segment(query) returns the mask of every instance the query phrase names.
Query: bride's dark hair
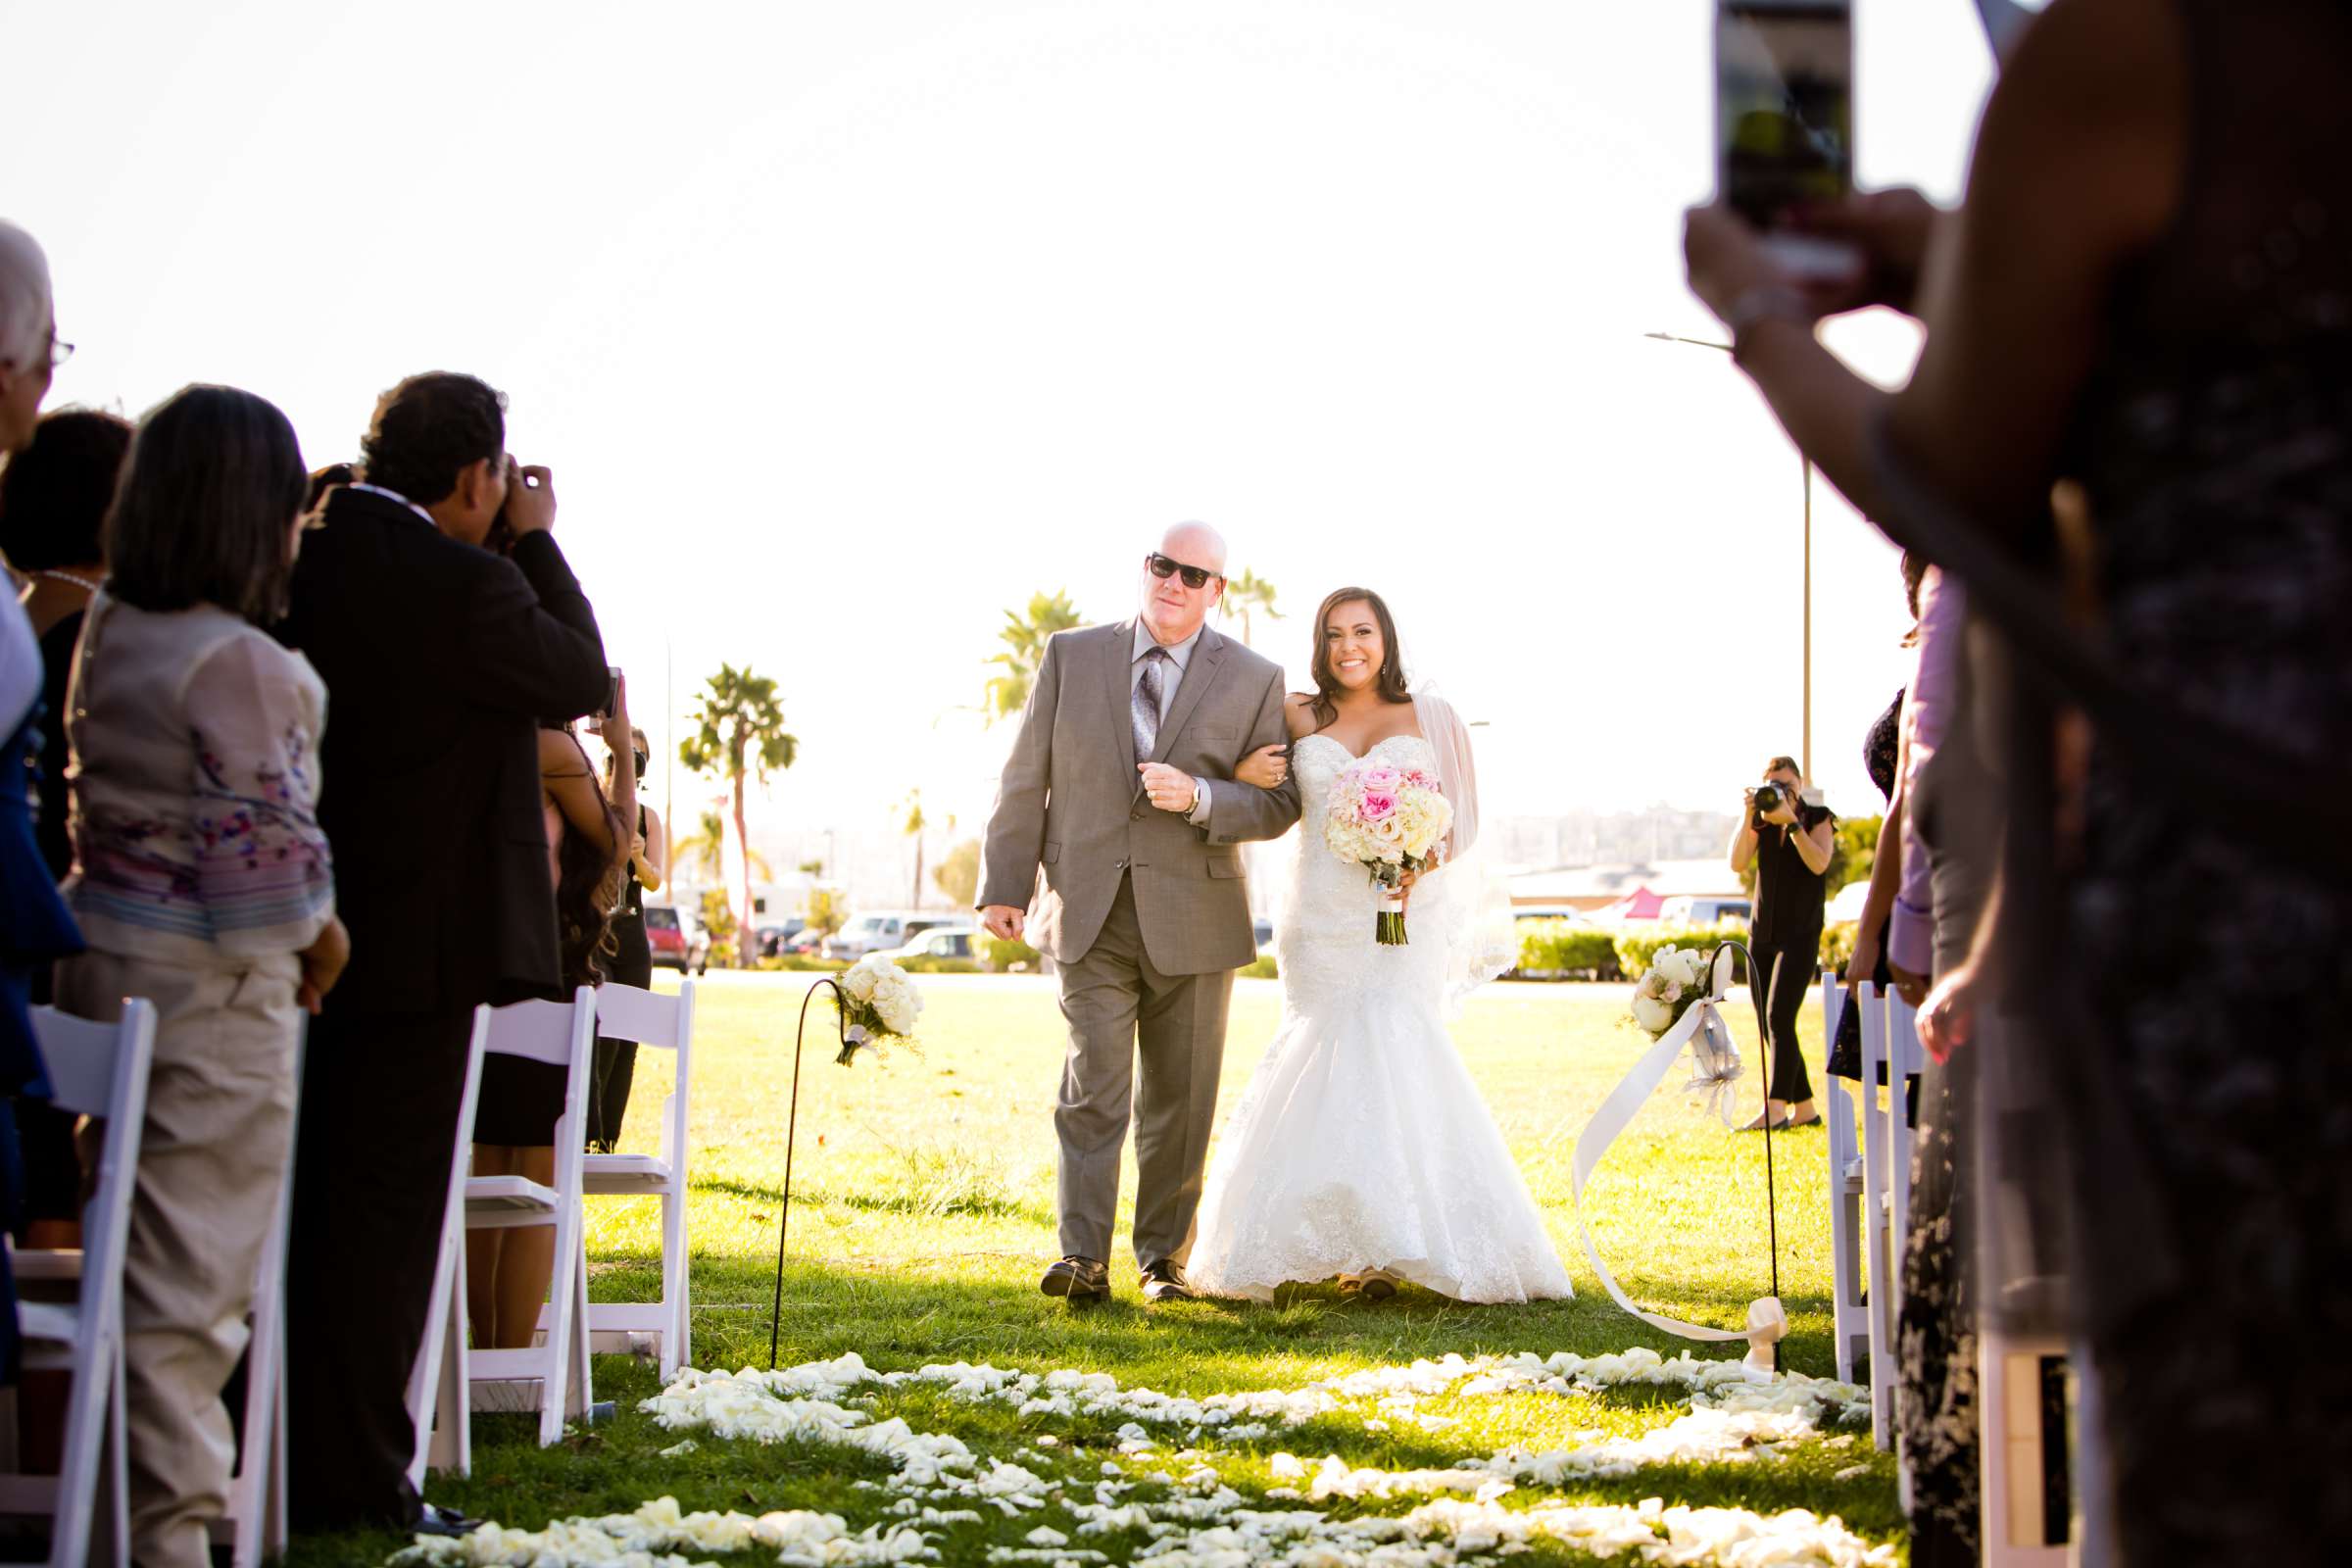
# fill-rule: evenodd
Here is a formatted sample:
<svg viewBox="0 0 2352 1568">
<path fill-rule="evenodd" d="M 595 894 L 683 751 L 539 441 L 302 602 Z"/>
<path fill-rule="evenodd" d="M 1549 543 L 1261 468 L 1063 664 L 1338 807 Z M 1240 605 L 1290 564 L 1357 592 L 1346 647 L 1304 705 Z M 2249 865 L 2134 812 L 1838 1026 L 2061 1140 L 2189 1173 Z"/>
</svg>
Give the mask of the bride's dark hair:
<svg viewBox="0 0 2352 1568">
<path fill-rule="evenodd" d="M 1395 620 L 1380 594 L 1363 587 L 1345 587 L 1330 593 L 1319 608 L 1314 623 L 1315 646 L 1310 669 L 1316 690 L 1311 705 L 1318 731 L 1329 727 L 1337 719 L 1337 694 L 1343 689 L 1332 667 L 1327 628 L 1331 612 L 1342 604 L 1361 601 L 1370 607 L 1383 643 L 1382 664 L 1377 677 L 1379 695 L 1385 702 L 1401 704 L 1410 701 L 1408 686 L 1400 662 Z"/>
</svg>

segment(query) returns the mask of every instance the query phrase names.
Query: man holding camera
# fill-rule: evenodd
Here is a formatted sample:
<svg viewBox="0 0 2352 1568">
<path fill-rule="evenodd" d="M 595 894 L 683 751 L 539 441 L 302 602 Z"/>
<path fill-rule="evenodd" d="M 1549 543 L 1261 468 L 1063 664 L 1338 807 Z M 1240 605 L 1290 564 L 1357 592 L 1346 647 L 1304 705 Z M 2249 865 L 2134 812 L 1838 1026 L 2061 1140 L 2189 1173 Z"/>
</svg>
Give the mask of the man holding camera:
<svg viewBox="0 0 2352 1568">
<path fill-rule="evenodd" d="M 536 747 L 539 720 L 576 718 L 605 701 L 610 681 L 596 618 L 551 533 L 557 508 L 548 470 L 517 467 L 506 453 L 503 396 L 471 376 L 438 372 L 411 377 L 383 395 L 364 443 L 360 481 L 330 492 L 301 550 L 281 638 L 304 652 L 330 689 L 319 817 L 335 849 L 336 904 L 352 934 L 351 966 L 310 1033 L 300 1118 L 287 1283 L 292 1522 L 303 1533 L 375 1525 L 447 1534 L 459 1523 L 423 1506 L 406 1476 L 416 1442 L 405 1399 L 412 1363 L 424 1334 L 474 1007 L 560 994 L 559 947 Z"/>
<path fill-rule="evenodd" d="M 1743 876 L 1752 864 L 1756 870 L 1754 910 L 1749 943 L 1754 971 L 1749 978 L 1761 1034 L 1767 1042 L 1771 1060 L 1765 1110 L 1742 1130 L 1784 1129 L 1819 1121 L 1797 1036 L 1797 1017 L 1818 966 L 1826 899 L 1826 876 L 1835 845 L 1835 814 L 1806 800 L 1802 775 L 1794 760 L 1785 756 L 1772 759 L 1760 785 L 1744 792 L 1740 823 L 1730 844 L 1730 867 Z"/>
</svg>

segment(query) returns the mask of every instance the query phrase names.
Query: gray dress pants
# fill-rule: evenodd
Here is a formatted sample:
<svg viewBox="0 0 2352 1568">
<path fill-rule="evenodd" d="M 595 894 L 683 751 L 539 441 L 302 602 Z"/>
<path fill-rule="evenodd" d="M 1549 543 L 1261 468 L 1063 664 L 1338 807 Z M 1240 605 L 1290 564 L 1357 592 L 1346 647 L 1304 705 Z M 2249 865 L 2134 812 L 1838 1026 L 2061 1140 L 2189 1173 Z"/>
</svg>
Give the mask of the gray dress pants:
<svg viewBox="0 0 2352 1568">
<path fill-rule="evenodd" d="M 1060 1004 L 1069 1029 L 1068 1053 L 1054 1120 L 1059 1146 L 1059 1243 L 1063 1253 L 1107 1262 L 1117 1206 L 1121 1153 L 1132 1111 L 1139 1175 L 1132 1242 L 1139 1266 L 1184 1261 L 1191 1248 L 1215 1111 L 1233 971 L 1174 976 L 1157 971 L 1145 951 L 1130 881 L 1123 879 L 1107 918 L 1089 953 L 1060 967 Z"/>
</svg>

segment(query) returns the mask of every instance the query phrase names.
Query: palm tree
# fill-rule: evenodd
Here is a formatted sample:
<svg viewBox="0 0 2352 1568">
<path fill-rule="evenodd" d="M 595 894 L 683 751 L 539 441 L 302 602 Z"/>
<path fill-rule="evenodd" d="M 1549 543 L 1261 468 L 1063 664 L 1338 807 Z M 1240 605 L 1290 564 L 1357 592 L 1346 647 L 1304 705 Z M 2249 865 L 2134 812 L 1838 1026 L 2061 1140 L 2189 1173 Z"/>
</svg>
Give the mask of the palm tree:
<svg viewBox="0 0 2352 1568">
<path fill-rule="evenodd" d="M 701 814 L 699 832 L 676 842 L 672 847 L 673 858 L 679 867 L 699 869 L 715 879 L 722 877 L 724 868 L 724 818 L 717 809 L 707 809 Z M 760 854 L 746 846 L 747 859 L 761 881 L 770 879 L 769 863 Z"/>
<path fill-rule="evenodd" d="M 988 679 L 983 710 L 990 722 L 1020 713 L 1026 705 L 1034 678 L 1042 662 L 1047 642 L 1054 633 L 1077 627 L 1083 619 L 1065 591 L 1034 594 L 1024 612 L 1008 610 L 1004 612 L 1006 623 L 998 634 L 1006 647 L 988 662 L 1002 666 L 1003 672 Z"/>
<path fill-rule="evenodd" d="M 1243 640 L 1247 646 L 1251 640 L 1251 613 L 1260 612 L 1270 620 L 1285 618 L 1275 607 L 1276 590 L 1271 583 L 1247 570 L 1228 580 L 1222 603 L 1240 616 Z"/>
<path fill-rule="evenodd" d="M 717 809 L 707 809 L 701 813 L 699 831 L 679 839 L 672 845 L 672 854 L 676 868 L 682 870 L 698 870 L 716 880 L 723 878 L 724 860 L 724 819 Z"/>
<path fill-rule="evenodd" d="M 783 707 L 773 678 L 756 676 L 748 665 L 740 670 L 723 662 L 718 672 L 707 679 L 695 719 L 700 728 L 680 743 L 679 759 L 692 772 L 717 774 L 727 783 L 735 840 L 744 851 L 742 878 L 735 911 L 739 931 L 750 931 L 754 905 L 751 888 L 754 858 L 750 850 L 745 809 L 747 779 L 754 776 L 763 783 L 771 771 L 790 768 L 797 760 L 798 738 L 785 730 Z M 749 942 L 738 944 L 739 962 L 749 963 Z"/>
<path fill-rule="evenodd" d="M 919 909 L 922 903 L 922 874 L 924 850 L 923 833 L 930 824 L 925 816 L 918 788 L 912 790 L 902 804 L 906 813 L 902 831 L 914 839 L 915 855 L 913 878 L 909 908 Z"/>
</svg>

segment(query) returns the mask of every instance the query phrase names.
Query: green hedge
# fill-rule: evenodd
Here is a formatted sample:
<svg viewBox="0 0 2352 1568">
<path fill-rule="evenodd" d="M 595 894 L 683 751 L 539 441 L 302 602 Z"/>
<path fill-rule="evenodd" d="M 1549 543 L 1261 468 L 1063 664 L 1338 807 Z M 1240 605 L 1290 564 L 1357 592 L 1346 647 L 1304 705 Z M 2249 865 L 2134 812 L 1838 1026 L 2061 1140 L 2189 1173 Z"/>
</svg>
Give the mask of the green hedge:
<svg viewBox="0 0 2352 1568">
<path fill-rule="evenodd" d="M 1277 961 L 1272 954 L 1266 952 L 1239 971 L 1240 977 L 1257 979 L 1278 979 Z"/>
<path fill-rule="evenodd" d="M 1017 966 L 1025 966 L 1025 972 L 1036 972 L 1041 960 L 1039 952 L 1025 943 L 1005 940 L 984 935 L 979 941 L 987 968 L 1000 973 L 1011 971 Z"/>
<path fill-rule="evenodd" d="M 901 969 L 910 974 L 974 974 L 982 972 L 981 964 L 970 958 L 942 956 L 922 955 L 897 960 Z"/>
<path fill-rule="evenodd" d="M 1564 919 L 1519 921 L 1520 952 L 1518 971 L 1527 977 L 1576 977 L 1602 980 L 1618 978 L 1620 973 L 1614 934 L 1610 929 Z"/>
<path fill-rule="evenodd" d="M 1749 929 L 1745 923 L 1733 921 L 1707 925 L 1645 923 L 1640 927 L 1619 928 L 1614 937 L 1614 947 L 1622 976 L 1635 980 L 1646 972 L 1656 953 L 1665 947 L 1695 948 L 1709 956 L 1720 943 L 1729 940 L 1746 944 Z M 1736 984 L 1744 982 L 1743 965 L 1735 974 Z"/>
<path fill-rule="evenodd" d="M 1826 971 L 1836 974 L 1841 974 L 1852 957 L 1859 926 L 1854 922 L 1841 922 L 1825 926 L 1820 945 L 1821 961 Z"/>
<path fill-rule="evenodd" d="M 803 971 L 840 972 L 851 966 L 845 960 L 829 959 L 797 954 L 763 957 L 757 961 L 757 968 L 765 971 Z"/>
</svg>

